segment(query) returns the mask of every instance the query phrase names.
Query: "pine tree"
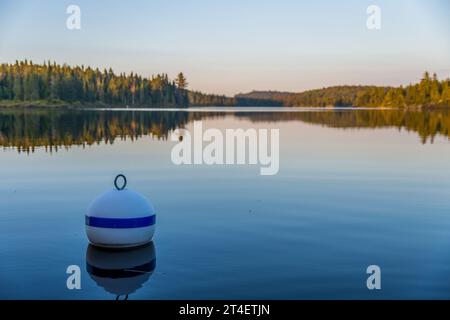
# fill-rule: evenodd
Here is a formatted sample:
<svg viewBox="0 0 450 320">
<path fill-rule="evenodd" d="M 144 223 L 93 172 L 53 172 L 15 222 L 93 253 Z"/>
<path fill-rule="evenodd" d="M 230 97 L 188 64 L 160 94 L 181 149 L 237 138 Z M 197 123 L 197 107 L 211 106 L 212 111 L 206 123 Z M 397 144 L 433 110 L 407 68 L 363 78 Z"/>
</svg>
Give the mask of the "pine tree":
<svg viewBox="0 0 450 320">
<path fill-rule="evenodd" d="M 443 82 L 442 89 L 442 93 L 441 98 L 442 104 L 447 105 L 445 106 L 450 106 L 450 79 L 447 79 L 447 80 Z"/>
<path fill-rule="evenodd" d="M 20 74 L 16 74 L 14 78 L 13 87 L 13 91 L 14 99 L 17 100 L 23 100 L 23 89 L 22 80 Z"/>
<path fill-rule="evenodd" d="M 430 101 L 427 103 L 435 104 L 439 104 L 441 101 L 441 93 L 439 81 L 438 81 L 436 73 L 434 73 L 433 76 L 433 78 L 431 82 L 430 91 Z"/>
<path fill-rule="evenodd" d="M 175 81 L 178 88 L 179 89 L 183 90 L 187 89 L 188 84 L 186 79 L 183 73 L 181 71 L 177 76 L 176 80 Z"/>
</svg>

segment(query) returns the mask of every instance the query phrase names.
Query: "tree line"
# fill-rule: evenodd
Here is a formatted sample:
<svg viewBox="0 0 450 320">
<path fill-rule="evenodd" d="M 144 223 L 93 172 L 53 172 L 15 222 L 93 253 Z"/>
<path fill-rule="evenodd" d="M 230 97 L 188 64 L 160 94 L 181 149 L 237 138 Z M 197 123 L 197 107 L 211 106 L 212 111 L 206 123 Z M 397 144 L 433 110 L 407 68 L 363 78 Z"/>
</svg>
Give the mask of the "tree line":
<svg viewBox="0 0 450 320">
<path fill-rule="evenodd" d="M 102 71 L 88 67 L 80 66 L 71 67 L 67 65 L 61 65 L 54 63 L 35 64 L 26 60 L 21 62 L 17 61 L 13 64 L 0 64 L 0 100 L 23 101 L 34 101 L 45 100 L 51 102 L 61 101 L 71 103 L 75 102 L 88 103 L 98 103 L 136 106 L 141 105 L 150 106 L 176 106 L 183 107 L 188 106 L 187 92 L 186 88 L 187 82 L 181 72 L 175 81 L 171 81 L 166 74 L 159 74 L 150 78 L 145 78 L 133 73 L 127 75 L 123 73 L 115 74 L 111 69 Z"/>
<path fill-rule="evenodd" d="M 299 93 L 290 93 L 271 91 L 256 91 L 238 96 L 243 97 L 258 99 L 262 98 L 280 102 L 284 106 L 304 106 L 309 107 L 344 106 L 367 107 L 396 107 L 421 106 L 450 106 L 450 79 L 443 80 L 439 81 L 435 73 L 432 77 L 428 72 L 425 72 L 420 82 L 415 84 L 411 84 L 404 87 L 354 86 L 336 86 L 320 89 L 310 90 Z"/>
<path fill-rule="evenodd" d="M 401 86 L 396 88 L 388 88 L 372 87 L 359 91 L 356 96 L 354 104 L 355 106 L 378 107 L 376 106 L 393 107 L 422 106 L 450 106 L 450 79 L 439 81 L 435 73 L 431 78 L 428 72 L 425 72 L 420 82 L 415 84 L 410 84 L 405 87 Z"/>
<path fill-rule="evenodd" d="M 35 64 L 31 61 L 24 60 L 13 64 L 0 64 L 0 101 L 24 102 L 65 103 L 71 104 L 75 103 L 129 106 L 162 107 L 215 106 L 258 105 L 264 106 L 279 105 L 281 103 L 274 101 L 244 98 L 227 97 L 223 95 L 206 94 L 196 91 L 187 90 L 188 83 L 183 73 L 179 73 L 176 79 L 171 81 L 166 74 L 158 74 L 150 78 L 146 78 L 133 73 L 129 74 L 121 73 L 116 75 L 111 69 L 105 70 L 93 69 L 89 67 L 79 66 L 72 67 L 49 62 L 42 64 Z"/>
<path fill-rule="evenodd" d="M 183 73 L 179 73 L 175 80 L 170 80 L 166 73 L 146 78 L 133 73 L 127 74 L 123 73 L 115 74 L 111 69 L 103 71 L 89 67 L 61 65 L 54 63 L 34 64 L 30 61 L 25 60 L 11 64 L 0 64 L 0 101 L 21 102 L 34 103 L 38 101 L 51 104 L 55 103 L 129 106 L 162 107 L 215 106 L 305 106 L 310 107 L 341 106 L 372 107 L 450 106 L 450 79 L 438 80 L 436 74 L 432 76 L 426 71 L 420 82 L 403 87 L 353 86 L 338 86 L 295 93 L 278 92 L 274 91 L 253 92 L 230 97 L 187 90 L 188 83 Z"/>
</svg>

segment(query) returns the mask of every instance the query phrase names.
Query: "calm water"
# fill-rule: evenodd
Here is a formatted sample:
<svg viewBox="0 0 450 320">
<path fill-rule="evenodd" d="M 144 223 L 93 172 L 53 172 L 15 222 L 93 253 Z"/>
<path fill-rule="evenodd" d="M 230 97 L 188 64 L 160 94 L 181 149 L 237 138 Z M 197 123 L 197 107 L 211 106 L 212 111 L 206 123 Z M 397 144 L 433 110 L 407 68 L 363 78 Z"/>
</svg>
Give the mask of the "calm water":
<svg viewBox="0 0 450 320">
<path fill-rule="evenodd" d="M 301 112 L 219 112 L 216 108 L 194 112 L 166 111 L 0 111 L 0 221 L 0 298 L 77 299 L 113 299 L 128 292 L 129 299 L 244 298 L 258 299 L 351 298 L 450 298 L 450 113 L 446 111 L 424 113 L 389 110 L 308 110 Z M 259 166 L 177 166 L 171 163 L 170 152 L 175 143 L 168 138 L 171 131 L 180 127 L 190 129 L 194 119 L 203 121 L 204 128 L 280 128 L 280 170 L 276 176 L 259 176 Z M 111 188 L 114 175 L 124 172 L 127 176 L 129 188 L 139 191 L 151 199 L 158 213 L 157 231 L 152 245 L 130 252 L 103 252 L 89 246 L 84 232 L 84 216 L 87 206 L 97 195 Z M 382 272 L 382 290 L 374 292 L 366 288 L 366 267 L 372 264 L 380 265 Z M 70 265 L 80 265 L 82 290 L 68 290 L 66 268 Z M 131 276 L 126 270 L 140 265 L 152 266 L 153 272 Z M 108 268 L 116 269 L 116 273 L 108 273 Z"/>
</svg>

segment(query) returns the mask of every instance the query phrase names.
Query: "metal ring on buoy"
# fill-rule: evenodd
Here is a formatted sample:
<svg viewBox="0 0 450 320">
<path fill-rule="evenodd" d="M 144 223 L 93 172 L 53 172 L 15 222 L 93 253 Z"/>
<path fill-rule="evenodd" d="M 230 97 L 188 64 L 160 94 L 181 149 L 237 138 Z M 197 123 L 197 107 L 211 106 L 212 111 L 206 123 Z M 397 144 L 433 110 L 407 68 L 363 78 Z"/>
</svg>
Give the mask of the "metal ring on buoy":
<svg viewBox="0 0 450 320">
<path fill-rule="evenodd" d="M 126 185 L 127 185 L 127 181 L 126 177 L 122 174 L 118 174 L 120 175 L 117 175 L 114 181 L 114 184 L 117 190 L 120 190 L 118 191 L 125 189 Z M 119 188 L 118 184 L 117 183 L 117 182 L 119 178 L 123 178 L 123 183 L 122 187 Z"/>
</svg>

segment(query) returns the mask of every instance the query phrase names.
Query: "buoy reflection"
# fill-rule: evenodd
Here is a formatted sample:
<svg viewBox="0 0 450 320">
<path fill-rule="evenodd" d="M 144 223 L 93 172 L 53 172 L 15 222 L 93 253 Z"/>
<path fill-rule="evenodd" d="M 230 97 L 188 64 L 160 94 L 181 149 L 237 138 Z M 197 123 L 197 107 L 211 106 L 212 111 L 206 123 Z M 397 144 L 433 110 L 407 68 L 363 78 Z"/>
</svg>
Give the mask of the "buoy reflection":
<svg viewBox="0 0 450 320">
<path fill-rule="evenodd" d="M 140 288 L 149 279 L 156 267 L 156 262 L 155 247 L 153 241 L 147 245 L 131 249 L 123 250 L 117 250 L 101 248 L 89 244 L 86 251 L 86 269 L 90 276 L 98 285 L 102 287 L 108 292 L 116 295 L 116 299 L 123 297 L 123 299 L 128 299 L 128 295 L 133 293 Z"/>
</svg>

